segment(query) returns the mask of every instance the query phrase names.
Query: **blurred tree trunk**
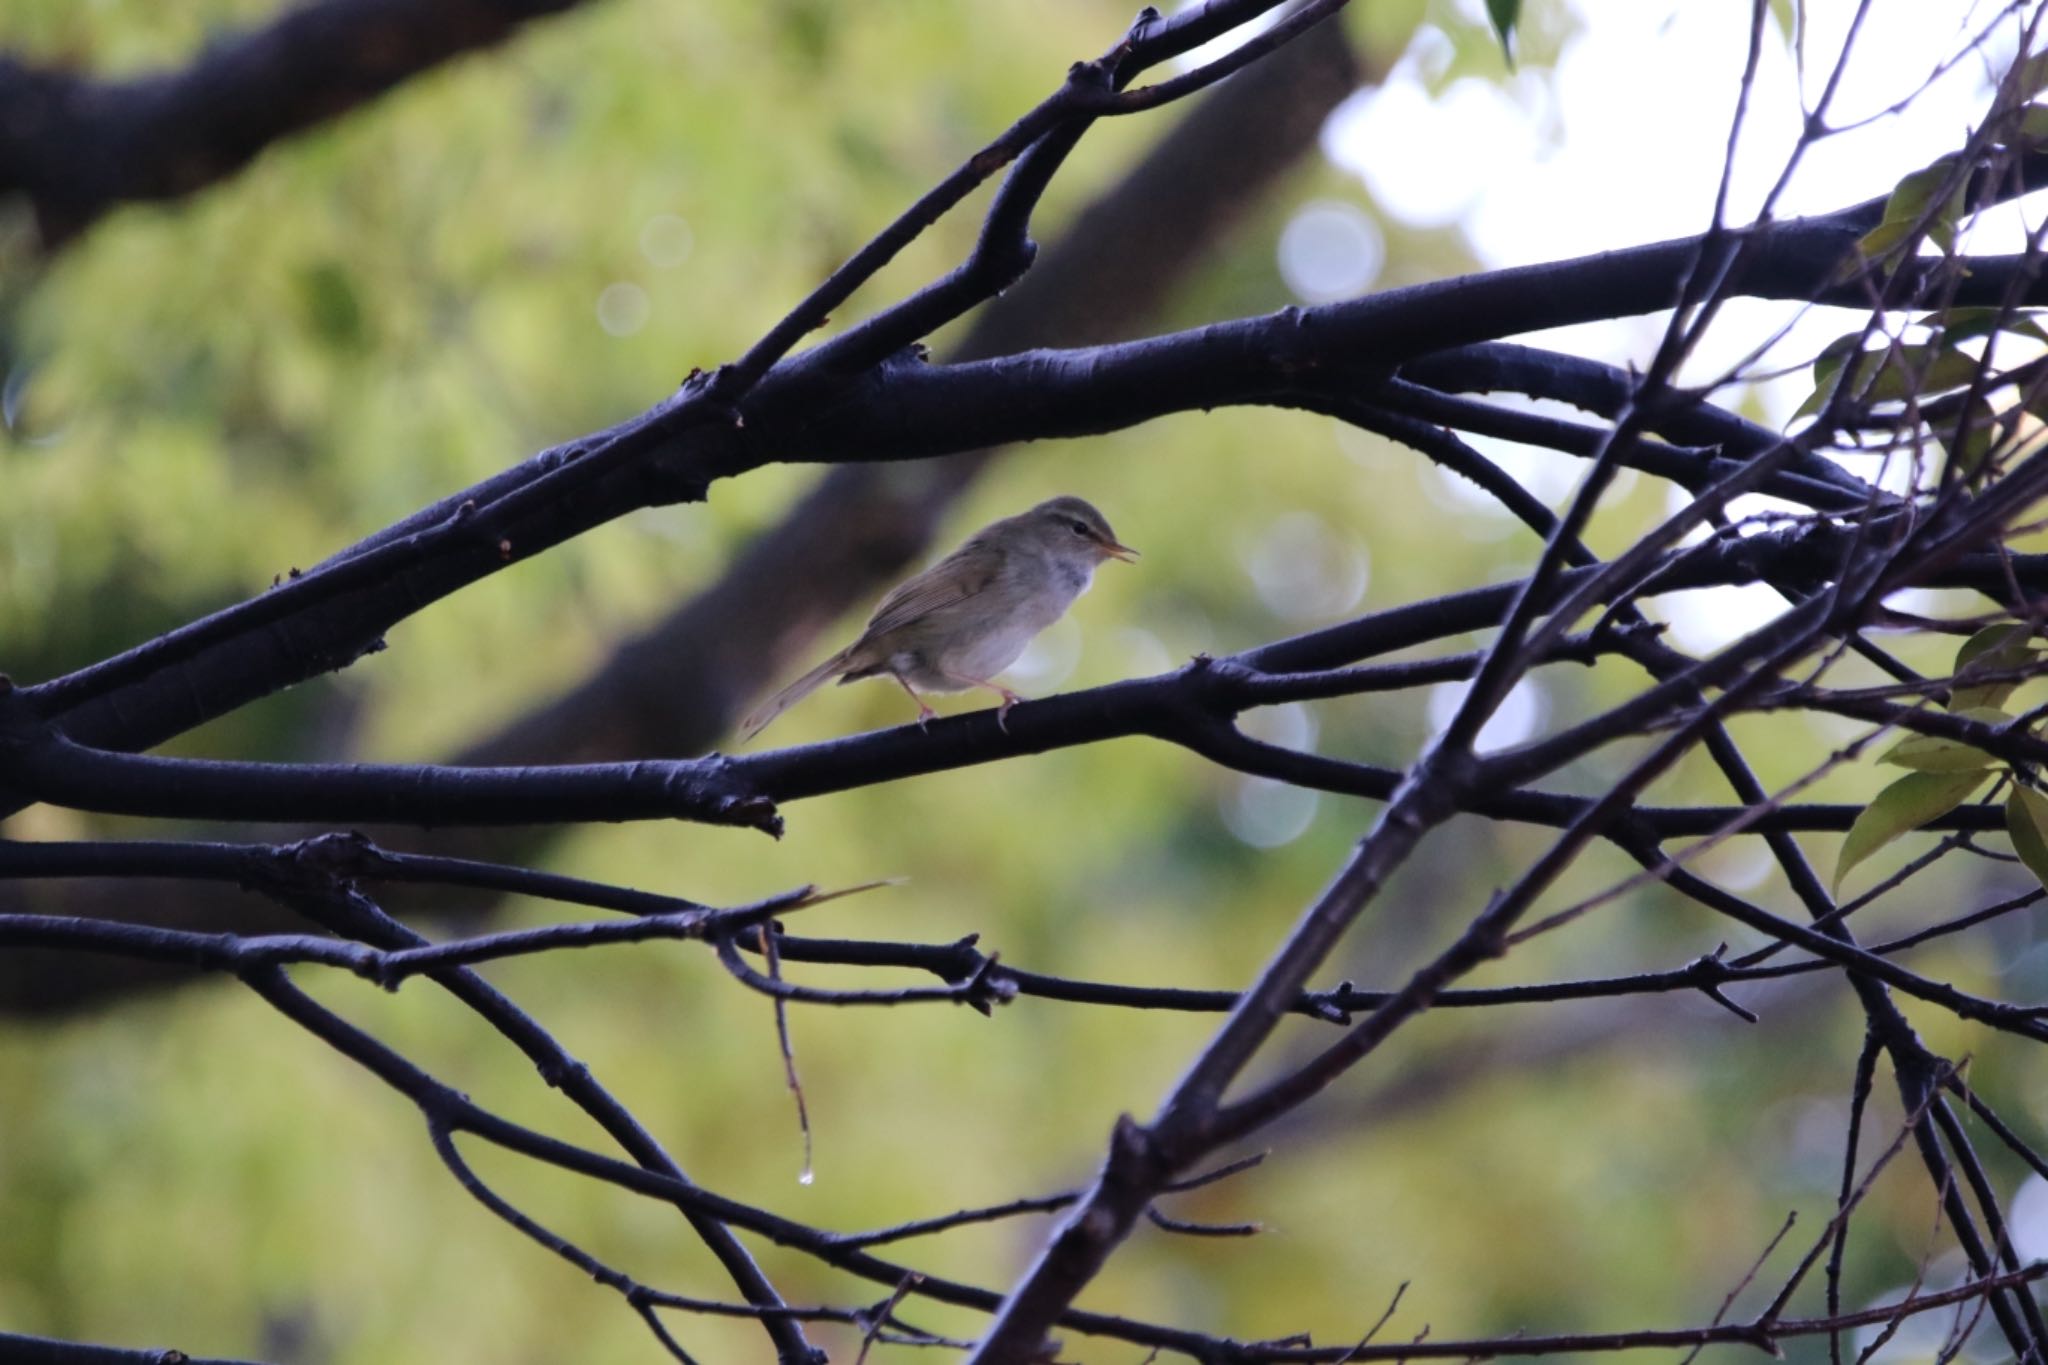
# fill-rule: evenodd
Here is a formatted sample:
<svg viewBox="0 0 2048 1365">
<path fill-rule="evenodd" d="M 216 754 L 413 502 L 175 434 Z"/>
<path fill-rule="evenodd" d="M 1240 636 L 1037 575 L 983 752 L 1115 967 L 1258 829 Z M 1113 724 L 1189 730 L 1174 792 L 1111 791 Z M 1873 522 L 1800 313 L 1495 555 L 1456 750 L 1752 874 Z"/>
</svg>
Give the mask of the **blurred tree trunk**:
<svg viewBox="0 0 2048 1365">
<path fill-rule="evenodd" d="M 180 198 L 234 174 L 269 144 L 367 104 L 410 77 L 464 53 L 503 41 L 530 19 L 571 9 L 582 0 L 317 0 L 289 5 L 274 22 L 210 45 L 186 68 L 106 81 L 0 58 L 0 197 L 18 193 L 30 201 L 44 247 L 62 246 L 119 204 Z"/>
</svg>

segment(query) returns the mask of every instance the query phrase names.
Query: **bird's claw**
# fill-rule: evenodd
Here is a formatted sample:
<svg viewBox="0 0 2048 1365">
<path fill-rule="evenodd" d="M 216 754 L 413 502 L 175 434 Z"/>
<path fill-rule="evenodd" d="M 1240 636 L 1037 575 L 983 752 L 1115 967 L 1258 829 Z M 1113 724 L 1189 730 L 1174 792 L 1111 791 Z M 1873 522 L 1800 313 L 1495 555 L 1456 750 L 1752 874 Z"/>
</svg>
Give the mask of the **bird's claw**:
<svg viewBox="0 0 2048 1365">
<path fill-rule="evenodd" d="M 1002 700 L 997 709 L 997 720 L 999 729 L 1008 734 L 1006 717 L 1009 711 L 1023 699 L 1020 695 L 1005 689 L 1001 691 Z"/>
</svg>

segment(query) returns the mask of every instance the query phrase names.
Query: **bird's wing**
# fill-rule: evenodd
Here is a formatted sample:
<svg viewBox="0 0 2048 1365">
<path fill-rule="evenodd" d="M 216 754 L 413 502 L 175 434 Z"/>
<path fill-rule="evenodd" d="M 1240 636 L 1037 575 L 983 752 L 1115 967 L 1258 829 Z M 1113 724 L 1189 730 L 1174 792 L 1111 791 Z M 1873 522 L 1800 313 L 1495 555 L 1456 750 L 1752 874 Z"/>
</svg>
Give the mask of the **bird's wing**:
<svg viewBox="0 0 2048 1365">
<path fill-rule="evenodd" d="M 944 608 L 966 600 L 985 590 L 997 577 L 1000 555 L 978 538 L 967 543 L 938 564 L 892 589 L 877 607 L 865 631 L 866 638 L 882 635 Z"/>
</svg>

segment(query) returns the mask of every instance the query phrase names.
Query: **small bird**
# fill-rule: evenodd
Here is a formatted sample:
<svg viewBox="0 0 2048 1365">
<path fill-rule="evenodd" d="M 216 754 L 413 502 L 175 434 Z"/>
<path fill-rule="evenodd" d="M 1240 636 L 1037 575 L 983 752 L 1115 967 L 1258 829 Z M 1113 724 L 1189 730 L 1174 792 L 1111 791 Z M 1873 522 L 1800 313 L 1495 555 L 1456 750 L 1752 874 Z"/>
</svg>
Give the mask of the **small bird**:
<svg viewBox="0 0 2048 1365">
<path fill-rule="evenodd" d="M 918 705 L 920 727 L 935 715 L 919 691 L 952 692 L 980 686 L 1001 695 L 998 722 L 1021 697 L 991 679 L 1016 660 L 1032 638 L 1061 617 L 1077 597 L 1091 585 L 1095 568 L 1105 559 L 1133 560 L 1137 552 L 1119 543 L 1104 517 L 1079 497 L 1060 496 L 983 528 L 947 557 L 885 595 L 858 640 L 775 694 L 742 721 L 742 737 L 750 740 L 782 712 L 835 676 L 841 684 L 883 674 L 894 678 Z"/>
</svg>

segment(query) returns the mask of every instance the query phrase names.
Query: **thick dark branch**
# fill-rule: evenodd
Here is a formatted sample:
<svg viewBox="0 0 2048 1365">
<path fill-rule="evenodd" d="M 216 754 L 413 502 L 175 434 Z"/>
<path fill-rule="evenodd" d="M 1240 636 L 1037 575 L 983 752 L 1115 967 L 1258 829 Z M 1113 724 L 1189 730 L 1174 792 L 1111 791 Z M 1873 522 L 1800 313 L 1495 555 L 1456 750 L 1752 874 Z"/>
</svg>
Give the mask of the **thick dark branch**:
<svg viewBox="0 0 2048 1365">
<path fill-rule="evenodd" d="M 774 830 L 781 802 L 1120 736 L 1147 735 L 1177 743 L 1226 766 L 1336 792 L 1385 799 L 1400 781 L 1394 771 L 1281 749 L 1249 739 L 1228 724 L 1244 708 L 1288 698 L 1375 690 L 1374 671 L 1329 672 L 1357 659 L 1493 625 L 1517 585 L 1503 585 L 1403 607 L 1215 661 L 1200 660 L 1178 671 L 1022 704 L 1000 719 L 986 712 L 748 756 L 513 769 L 404 765 L 277 765 L 120 755 L 71 743 L 22 713 L 0 733 L 0 778 L 37 798 L 89 810 L 240 820 L 294 818 L 344 823 L 493 824 L 535 820 L 682 818 Z M 1560 826 L 1578 818 L 1585 801 L 1519 789 L 1523 782 L 1653 719 L 1742 666 L 1733 653 L 1687 670 L 1618 708 L 1547 741 L 1487 760 L 1492 782 L 1465 795 L 1460 808 L 1476 813 Z M 1655 577 L 1658 592 L 1751 580 L 1759 574 L 1827 577 L 1856 541 L 1856 532 L 1821 521 L 1678 552 Z M 1928 585 L 1967 585 L 2001 595 L 2013 584 L 2048 584 L 2048 562 L 1963 556 L 1924 576 Z M 1659 836 L 1711 833 L 1729 818 L 1725 809 L 1633 812 L 1631 829 Z M 1805 807 L 1771 813 L 1753 829 L 1846 828 L 1850 808 Z M 1571 593 L 1604 570 L 1590 566 L 1558 574 L 1553 593 Z M 1984 812 L 1963 811 L 1935 827 L 1981 829 Z M 1284 673 L 1310 673 L 1294 688 Z M 1578 648 L 1560 640 L 1563 658 Z"/>
<path fill-rule="evenodd" d="M 770 462 L 892 460 L 978 449 L 1019 440 L 1102 433 L 1173 412 L 1237 403 L 1275 403 L 1322 381 L 1348 393 L 1369 378 L 1360 366 L 1389 366 L 1428 352 L 1545 326 L 1651 311 L 1668 303 L 1674 280 L 1699 245 L 1689 239 L 1605 255 L 1409 288 L 1320 309 L 1292 310 L 1143 341 L 1068 352 L 1029 352 L 989 361 L 930 367 L 907 358 L 849 379 L 798 364 L 773 370 L 744 402 L 744 426 L 727 425 L 696 391 L 599 436 L 567 444 L 430 509 L 294 582 L 77 674 L 30 690 L 37 708 L 83 742 L 118 748 L 146 747 L 283 686 L 344 665 L 380 644 L 385 629 L 460 587 L 640 506 L 702 497 L 711 482 Z M 1809 297 L 1823 290 L 1871 209 L 1860 206 L 1829 217 L 1767 226 L 1742 239 L 1748 250 L 1729 287 L 1764 297 Z M 2048 288 L 2036 280 L 2026 294 L 2048 298 Z"/>
<path fill-rule="evenodd" d="M 772 800 L 730 781 L 725 758 L 502 769 L 412 765 L 294 765 L 163 758 L 86 748 L 47 730 L 36 738 L 11 738 L 0 725 L 0 765 L 12 783 L 46 801 L 105 812 L 219 820 L 418 824 L 512 824 L 532 822 L 679 818 L 746 826 L 779 835 L 781 824 Z"/>
<path fill-rule="evenodd" d="M 96 1345 L 4 1332 L 0 1332 L 0 1357 L 19 1365 L 259 1365 L 255 1362 L 192 1356 L 174 1348 L 124 1348 Z"/>
<path fill-rule="evenodd" d="M 503 40 L 528 20 L 572 8 L 580 0 L 313 0 L 289 5 L 273 23 L 212 44 L 183 69 L 106 82 L 0 59 L 0 195 L 22 193 L 33 203 L 44 244 L 59 245 L 120 203 L 178 198 L 230 176 L 271 143 L 356 108 L 424 69 Z"/>
</svg>

